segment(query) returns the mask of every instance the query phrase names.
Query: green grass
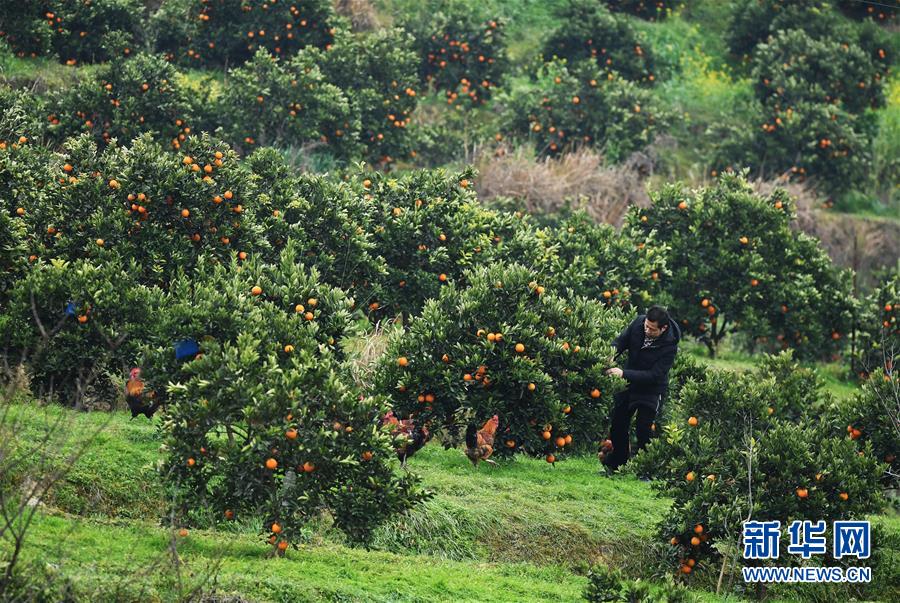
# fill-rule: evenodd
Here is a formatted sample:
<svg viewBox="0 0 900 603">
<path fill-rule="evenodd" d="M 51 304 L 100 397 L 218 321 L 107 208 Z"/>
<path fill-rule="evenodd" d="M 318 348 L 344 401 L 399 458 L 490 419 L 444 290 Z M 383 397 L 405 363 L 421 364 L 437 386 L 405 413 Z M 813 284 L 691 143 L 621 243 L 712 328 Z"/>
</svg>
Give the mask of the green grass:
<svg viewBox="0 0 900 603">
<path fill-rule="evenodd" d="M 87 77 L 91 70 L 96 70 L 99 66 L 91 65 L 73 67 L 64 65 L 51 57 L 27 58 L 20 58 L 0 48 L 0 84 L 5 84 L 15 88 L 29 88 L 38 92 L 68 88 L 74 84 L 78 77 Z"/>
<path fill-rule="evenodd" d="M 736 350 L 725 342 L 715 358 L 711 358 L 704 345 L 691 341 L 685 341 L 680 346 L 683 353 L 687 353 L 712 368 L 735 371 L 747 371 L 752 370 L 757 366 L 758 358 L 746 352 Z M 845 363 L 837 362 L 800 363 L 801 365 L 815 369 L 822 380 L 824 390 L 830 393 L 839 400 L 847 399 L 859 389 L 858 385 L 848 380 L 848 369 Z"/>
<path fill-rule="evenodd" d="M 339 545 L 307 546 L 288 552 L 285 559 L 267 559 L 255 538 L 248 535 L 226 535 L 209 531 L 192 530 L 188 537 L 178 539 L 178 552 L 189 582 L 197 583 L 218 564 L 216 583 L 220 592 L 237 594 L 255 601 L 511 601 L 578 600 L 587 580 L 557 567 L 539 567 L 529 564 L 469 563 L 343 547 Z M 33 533 L 41 535 L 31 540 L 26 552 L 29 557 L 60 565 L 82 593 L 95 595 L 92 600 L 172 600 L 178 592 L 170 563 L 153 567 L 154 561 L 164 561 L 170 532 L 145 523 L 117 524 L 109 521 L 85 520 L 44 516 L 36 522 Z M 136 570 L 148 570 L 144 579 L 130 576 Z"/>
<path fill-rule="evenodd" d="M 218 583 L 222 589 L 256 600 L 340 600 L 393 601 L 470 600 L 529 601 L 577 599 L 587 582 L 583 575 L 591 563 L 602 561 L 637 571 L 649 560 L 645 547 L 669 502 L 652 496 L 649 486 L 630 477 L 600 478 L 594 457 L 575 458 L 551 467 L 541 460 L 518 458 L 474 470 L 461 452 L 431 444 L 411 459 L 410 466 L 436 494 L 433 500 L 378 530 L 371 552 L 345 547 L 339 534 L 321 526 L 315 527 L 302 551 L 290 552 L 288 560 L 267 560 L 255 522 L 229 524 L 227 531 L 193 530 L 180 551 L 191 570 L 202 576 L 207 565 L 222 557 Z M 123 577 L 127 568 L 142 567 L 165 552 L 167 532 L 156 526 L 165 504 L 152 467 L 161 444 L 155 425 L 142 418 L 131 421 L 126 413 L 78 413 L 53 406 L 22 403 L 10 405 L 6 423 L 15 426 L 18 442 L 34 444 L 50 433 L 49 467 L 61 467 L 78 444 L 96 438 L 47 500 L 52 516 L 39 519 L 28 547 L 30 558 L 60 565 L 82 594 L 128 598 L 136 593 Z M 176 586 L 161 566 L 145 579 L 149 599 L 169 600 Z"/>
<path fill-rule="evenodd" d="M 658 561 L 653 555 L 655 525 L 668 509 L 669 500 L 655 497 L 646 483 L 625 475 L 610 479 L 598 475 L 598 464 L 592 456 L 570 458 L 552 467 L 541 460 L 519 457 L 474 470 L 459 449 L 446 450 L 433 442 L 410 460 L 410 467 L 436 495 L 431 501 L 379 529 L 369 550 L 347 547 L 341 535 L 322 524 L 311 527 L 300 549 L 290 551 L 286 559 L 266 559 L 257 520 L 237 521 L 202 530 L 192 526 L 189 537 L 176 539 L 187 583 L 197 583 L 217 566 L 217 591 L 263 601 L 519 601 L 578 600 L 586 584 L 585 572 L 592 563 L 616 566 L 632 576 L 648 577 L 646 569 Z M 85 413 L 21 402 L 9 406 L 6 424 L 15 426 L 18 442 L 35 443 L 51 430 L 50 466 L 60 466 L 78 444 L 96 438 L 49 498 L 30 534 L 25 557 L 69 579 L 76 592 L 91 600 L 173 600 L 179 587 L 166 553 L 172 534 L 157 523 L 166 506 L 153 469 L 161 441 L 156 426 L 142 417 L 131 421 L 126 413 Z M 747 370 L 754 361 L 731 351 L 715 361 L 725 368 Z M 900 521 L 894 514 L 876 518 L 893 540 L 900 536 Z M 703 601 L 726 601 L 709 593 L 696 591 Z M 696 584 L 714 582 L 715 577 L 699 575 Z"/>
</svg>

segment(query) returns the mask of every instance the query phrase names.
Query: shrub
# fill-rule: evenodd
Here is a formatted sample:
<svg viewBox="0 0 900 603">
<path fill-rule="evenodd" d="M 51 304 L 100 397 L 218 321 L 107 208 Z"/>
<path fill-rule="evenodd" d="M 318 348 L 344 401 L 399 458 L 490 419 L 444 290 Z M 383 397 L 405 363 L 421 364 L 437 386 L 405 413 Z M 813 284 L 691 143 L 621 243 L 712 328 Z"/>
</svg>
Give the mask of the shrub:
<svg viewBox="0 0 900 603">
<path fill-rule="evenodd" d="M 620 161 L 633 151 L 645 146 L 652 141 L 656 130 L 665 124 L 667 116 L 656 107 L 649 92 L 623 80 L 614 73 L 603 74 L 593 65 L 585 61 L 567 66 L 564 62 L 555 60 L 542 66 L 527 87 L 511 91 L 505 99 L 507 106 L 506 128 L 516 134 L 529 137 L 541 154 L 557 155 L 568 149 L 581 145 L 598 147 L 612 163 Z"/>
<path fill-rule="evenodd" d="M 464 270 L 490 258 L 503 239 L 496 214 L 480 206 L 474 196 L 472 171 L 450 174 L 440 170 L 416 172 L 397 178 L 372 173 L 362 181 L 361 203 L 377 203 L 372 225 L 375 252 L 384 262 L 386 273 L 381 281 L 377 297 L 369 306 L 370 314 L 377 316 L 401 314 L 417 315 L 427 299 L 437 297 L 441 289 L 452 283 L 462 283 Z"/>
<path fill-rule="evenodd" d="M 636 231 L 624 230 L 620 232 L 608 224 L 597 224 L 583 212 L 575 212 L 550 229 L 548 245 L 557 249 L 552 265 L 547 272 L 554 288 L 575 295 L 601 300 L 606 305 L 619 305 L 626 309 L 637 308 L 646 309 L 659 294 L 659 273 L 665 273 L 666 246 L 658 244 L 634 243 Z"/>
<path fill-rule="evenodd" d="M 378 167 L 389 167 L 399 159 L 409 158 L 414 151 L 414 142 L 409 128 L 417 102 L 416 56 L 414 50 L 414 38 L 400 29 L 387 29 L 367 34 L 353 34 L 343 31 L 338 33 L 331 48 L 323 52 L 311 52 L 329 82 L 343 90 L 360 125 L 354 133 L 359 143 L 365 146 L 367 160 Z"/>
<path fill-rule="evenodd" d="M 403 26 L 415 34 L 419 59 L 419 74 L 422 81 L 443 92 L 449 104 L 467 100 L 469 105 L 484 105 L 491 97 L 493 89 L 501 84 L 510 64 L 506 55 L 505 22 L 497 18 L 484 19 L 468 5 L 460 3 L 451 3 L 442 10 L 428 15 L 425 21 L 407 21 Z"/>
<path fill-rule="evenodd" d="M 135 42 L 140 40 L 141 22 L 143 7 L 139 0 L 98 0 L 80 1 L 52 0 L 49 4 L 49 11 L 44 16 L 53 21 L 52 48 L 61 60 L 74 63 L 101 62 L 111 58 L 109 43 L 115 39 L 129 39 Z"/>
<path fill-rule="evenodd" d="M 830 396 L 824 389 L 824 382 L 815 369 L 800 366 L 794 359 L 793 350 L 789 349 L 776 354 L 763 354 L 754 371 L 759 380 L 773 378 L 779 395 L 772 399 L 771 404 L 766 410 L 770 414 L 790 423 L 798 423 L 808 416 L 814 416 L 825 411 L 832 402 Z"/>
<path fill-rule="evenodd" d="M 757 47 L 753 58 L 752 77 L 755 83 L 757 97 L 767 106 L 783 111 L 792 106 L 803 102 L 836 104 L 849 113 L 861 113 L 868 108 L 877 108 L 885 105 L 883 79 L 887 65 L 885 49 L 881 49 L 882 61 L 874 60 L 853 40 L 843 41 L 839 38 L 815 38 L 801 30 L 782 31 Z"/>
<path fill-rule="evenodd" d="M 745 124 L 718 125 L 711 128 L 709 133 L 712 141 L 714 175 L 733 166 L 749 167 L 753 175 L 763 178 L 777 175 L 784 180 L 817 184 L 828 194 L 841 194 L 855 187 L 864 186 L 869 178 L 868 173 L 871 163 L 871 142 L 874 135 L 874 114 L 853 115 L 834 105 L 801 102 L 791 106 L 757 104 L 751 110 L 750 122 L 759 125 L 748 129 Z"/>
<path fill-rule="evenodd" d="M 101 154 L 88 136 L 69 140 L 61 157 L 23 175 L 26 183 L 46 170 L 49 177 L 33 202 L 26 205 L 23 219 L 27 225 L 29 252 L 36 257 L 68 259 L 104 257 L 110 249 L 126 261 L 135 260 L 138 272 L 136 277 L 140 283 L 166 285 L 176 271 L 191 269 L 201 255 L 208 254 L 223 261 L 242 250 L 254 251 L 262 241 L 260 232 L 244 209 L 253 205 L 252 185 L 233 152 L 224 145 L 205 136 L 188 139 L 184 157 L 169 153 L 146 137 L 136 139 L 130 149 L 109 146 Z"/>
<path fill-rule="evenodd" d="M 844 14 L 857 19 L 863 19 L 867 18 L 882 23 L 889 23 L 896 17 L 898 9 L 884 3 L 862 3 L 851 0 L 836 0 L 836 4 Z"/>
<path fill-rule="evenodd" d="M 129 59 L 117 58 L 71 88 L 55 92 L 48 101 L 49 134 L 58 144 L 68 138 L 87 131 L 102 145 L 114 138 L 124 145 L 141 134 L 148 133 L 159 142 L 168 141 L 177 150 L 190 132 L 195 112 L 189 93 L 180 85 L 177 70 L 159 56 L 140 53 Z"/>
<path fill-rule="evenodd" d="M 24 136 L 33 142 L 39 141 L 43 136 L 46 130 L 45 114 L 45 104 L 43 98 L 23 90 L 15 90 L 9 87 L 0 87 L 0 141 L 5 147 L 14 143 L 18 143 L 20 137 Z"/>
<path fill-rule="evenodd" d="M 589 582 L 585 592 L 585 598 L 591 603 L 684 603 L 691 600 L 691 596 L 685 587 L 671 583 L 666 583 L 663 587 L 652 592 L 649 584 L 643 582 L 639 579 L 631 580 L 622 575 L 619 571 L 602 566 L 596 566 L 587 573 Z"/>
<path fill-rule="evenodd" d="M 733 15 L 729 23 L 725 38 L 731 52 L 739 57 L 749 57 L 753 52 L 757 44 L 765 41 L 778 31 L 799 29 L 818 34 L 827 34 L 830 29 L 833 33 L 838 23 L 826 0 L 745 0 L 733 4 Z"/>
<path fill-rule="evenodd" d="M 780 520 L 784 527 L 794 520 L 828 521 L 857 517 L 878 510 L 883 502 L 878 489 L 872 488 L 883 469 L 870 453 L 860 455 L 854 441 L 830 437 L 818 418 L 809 417 L 813 423 L 792 424 L 768 410 L 780 391 L 775 382 L 752 375 L 737 377 L 728 372 L 713 371 L 703 384 L 689 383 L 682 391 L 677 411 L 663 429 L 664 435 L 652 441 L 631 464 L 637 471 L 652 474 L 660 480 L 654 487 L 674 499 L 674 505 L 659 526 L 659 538 L 667 544 L 667 557 L 686 575 L 696 571 L 716 572 L 712 565 L 725 549 L 735 550 L 740 543 L 742 522 L 749 517 L 756 521 Z M 698 419 L 692 426 L 687 417 Z M 785 564 L 783 556 L 777 563 Z"/>
<path fill-rule="evenodd" d="M 25 235 L 25 229 L 20 220 L 10 216 L 5 212 L 0 212 L 0 309 L 5 308 L 11 289 L 19 279 L 27 264 L 24 241 Z"/>
<path fill-rule="evenodd" d="M 589 0 L 575 0 L 565 5 L 558 17 L 561 27 L 552 34 L 544 45 L 544 55 L 547 60 L 553 57 L 565 59 L 571 64 L 584 59 L 595 61 L 600 77 L 595 79 L 604 79 L 611 75 L 642 84 L 652 85 L 657 76 L 655 69 L 652 50 L 641 34 L 634 30 L 626 17 L 612 14 L 602 3 Z"/>
<path fill-rule="evenodd" d="M 467 288 L 448 285 L 437 298 L 426 303 L 421 315 L 411 321 L 408 331 L 397 331 L 376 369 L 375 390 L 390 395 L 396 414 L 446 428 L 450 443 L 458 437 L 460 417 L 468 415 L 478 426 L 496 413 L 500 419 L 494 454 L 502 457 L 518 451 L 545 457 L 551 464 L 573 448 L 584 450 L 595 445 L 605 433 L 607 413 L 617 382 L 602 371 L 611 365 L 611 343 L 626 323 L 622 311 L 604 309 L 598 302 L 581 298 L 567 299 L 540 284 L 535 273 L 519 265 L 492 264 L 474 268 L 466 275 Z"/>
<path fill-rule="evenodd" d="M 893 363 L 896 356 L 890 356 L 888 369 L 877 368 L 873 370 L 870 377 L 850 399 L 840 404 L 835 404 L 825 416 L 833 437 L 841 437 L 854 441 L 861 454 L 867 454 L 873 457 L 875 461 L 886 463 L 880 482 L 886 489 L 897 489 L 900 484 L 900 462 L 897 458 L 897 454 L 900 449 L 900 384 Z"/>
<path fill-rule="evenodd" d="M 286 245 L 291 241 L 306 267 L 317 269 L 322 281 L 350 292 L 357 301 L 368 303 L 385 274 L 384 262 L 377 257 L 371 223 L 376 210 L 369 204 L 360 203 L 356 192 L 351 185 L 320 175 L 297 174 L 291 171 L 281 154 L 270 148 L 257 150 L 247 158 L 246 165 L 256 182 L 257 198 L 252 207 L 255 222 L 259 224 L 268 244 L 261 250 L 263 261 L 276 263 Z"/>
<path fill-rule="evenodd" d="M 861 303 L 854 327 L 854 354 L 851 360 L 851 367 L 854 373 L 863 379 L 880 367 L 887 371 L 893 370 L 892 359 L 900 354 L 900 326 L 897 321 L 900 314 L 900 267 L 876 272 L 877 283 L 875 288 Z"/>
<path fill-rule="evenodd" d="M 196 2 L 192 0 L 176 0 L 163 3 L 153 17 L 153 27 L 157 33 L 157 49 L 172 59 L 191 66 L 235 66 L 251 59 L 258 49 L 277 56 L 287 58 L 308 46 L 324 48 L 332 42 L 335 31 L 335 17 L 332 3 L 326 0 L 297 0 L 289 2 L 277 2 L 273 0 L 215 0 Z"/>
<path fill-rule="evenodd" d="M 46 3 L 38 0 L 0 0 L 0 38 L 7 43 L 11 51 L 18 57 L 30 56 L 34 57 L 46 55 L 49 50 L 53 27 L 58 17 L 47 11 L 42 14 L 41 10 Z"/>
<path fill-rule="evenodd" d="M 329 83 L 309 54 L 302 54 L 286 62 L 280 61 L 264 50 L 259 49 L 250 61 L 230 72 L 229 83 L 220 99 L 221 114 L 228 138 L 236 144 L 249 149 L 258 145 L 299 146 L 306 145 L 317 146 L 330 140 L 329 151 L 339 155 L 353 155 L 357 149 L 356 139 L 359 128 L 359 118 L 353 112 L 347 95 L 337 87 Z"/>
<path fill-rule="evenodd" d="M 632 208 L 626 223 L 648 234 L 654 233 L 654 240 L 670 248 L 665 264 L 672 274 L 662 285 L 672 302 L 670 309 L 680 321 L 684 331 L 702 339 L 712 355 L 724 336 L 739 329 L 761 343 L 794 347 L 799 357 L 825 357 L 842 349 L 844 337 L 849 331 L 853 305 L 849 273 L 837 271 L 813 238 L 792 232 L 789 225 L 793 210 L 785 191 L 777 190 L 767 197 L 755 195 L 741 175 L 725 174 L 711 187 L 690 191 L 679 185 L 670 185 L 653 195 L 653 206 L 646 210 Z"/>
<path fill-rule="evenodd" d="M 650 21 L 662 20 L 668 17 L 677 4 L 674 0 L 606 0 L 605 4 L 608 6 L 611 11 L 628 13 Z"/>
<path fill-rule="evenodd" d="M 174 492 L 179 522 L 189 522 L 198 509 L 210 509 L 226 520 L 245 517 L 259 518 L 275 553 L 299 542 L 304 524 L 325 511 L 351 539 L 365 542 L 376 526 L 427 497 L 414 476 L 394 474 L 394 439 L 379 427 L 385 408 L 380 398 L 367 398 L 347 383 L 335 355 L 338 337 L 347 330 L 349 301 L 340 291 L 320 283 L 315 272 L 306 272 L 288 246 L 278 266 L 266 266 L 250 261 L 242 267 L 200 265 L 190 279 L 184 276 L 173 283 L 164 311 L 159 312 L 158 344 L 147 352 L 145 369 L 153 385 L 169 381 L 165 427 L 167 456 L 160 471 Z M 200 354 L 180 365 L 172 360 L 171 343 L 189 336 L 200 342 Z"/>
</svg>

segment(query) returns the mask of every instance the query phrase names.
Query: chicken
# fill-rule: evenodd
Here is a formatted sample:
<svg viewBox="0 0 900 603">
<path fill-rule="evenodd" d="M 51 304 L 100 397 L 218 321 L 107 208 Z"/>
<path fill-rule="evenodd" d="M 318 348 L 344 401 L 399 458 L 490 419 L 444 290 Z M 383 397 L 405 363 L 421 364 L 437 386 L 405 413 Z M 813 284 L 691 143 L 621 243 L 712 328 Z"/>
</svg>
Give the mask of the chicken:
<svg viewBox="0 0 900 603">
<path fill-rule="evenodd" d="M 418 425 L 411 419 L 406 419 L 400 420 L 393 413 L 393 411 L 388 411 L 382 419 L 382 425 L 386 426 L 391 425 L 391 434 L 395 436 L 400 435 L 406 436 L 407 440 L 403 445 L 397 447 L 395 450 L 401 463 L 401 467 L 405 468 L 407 459 L 420 449 L 431 439 L 432 435 L 426 425 Z"/>
<path fill-rule="evenodd" d="M 125 386 L 125 397 L 132 414 L 132 419 L 143 413 L 149 420 L 159 407 L 158 403 L 155 399 L 155 392 L 152 391 L 145 393 L 145 383 L 140 379 L 141 372 L 140 368 L 136 367 L 130 370 L 130 377 Z"/>
<path fill-rule="evenodd" d="M 476 430 L 476 424 L 469 424 L 466 431 L 466 456 L 472 461 L 473 465 L 477 468 L 479 460 L 495 465 L 494 461 L 489 459 L 493 452 L 493 447 L 495 435 L 499 424 L 499 417 L 495 415 L 487 420 L 480 430 Z"/>
<path fill-rule="evenodd" d="M 606 439 L 601 443 L 601 447 L 598 453 L 598 458 L 601 462 L 605 464 L 605 460 L 610 454 L 613 450 L 613 445 L 611 439 Z"/>
</svg>

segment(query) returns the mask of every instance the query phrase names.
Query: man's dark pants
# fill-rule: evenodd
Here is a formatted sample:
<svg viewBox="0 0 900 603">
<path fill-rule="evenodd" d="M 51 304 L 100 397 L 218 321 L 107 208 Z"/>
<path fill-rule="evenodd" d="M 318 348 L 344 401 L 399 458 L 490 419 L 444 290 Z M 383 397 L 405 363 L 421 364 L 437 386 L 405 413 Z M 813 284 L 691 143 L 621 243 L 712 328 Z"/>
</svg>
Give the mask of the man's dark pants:
<svg viewBox="0 0 900 603">
<path fill-rule="evenodd" d="M 641 398 L 641 401 L 632 401 L 628 390 L 617 393 L 614 397 L 614 404 L 611 421 L 611 432 L 610 436 L 613 446 L 613 450 L 606 460 L 606 465 L 613 470 L 626 463 L 630 456 L 630 427 L 632 417 L 636 414 L 637 452 L 644 448 L 649 442 L 651 435 L 651 426 L 656 416 L 659 404 L 659 399 L 655 400 Z"/>
</svg>

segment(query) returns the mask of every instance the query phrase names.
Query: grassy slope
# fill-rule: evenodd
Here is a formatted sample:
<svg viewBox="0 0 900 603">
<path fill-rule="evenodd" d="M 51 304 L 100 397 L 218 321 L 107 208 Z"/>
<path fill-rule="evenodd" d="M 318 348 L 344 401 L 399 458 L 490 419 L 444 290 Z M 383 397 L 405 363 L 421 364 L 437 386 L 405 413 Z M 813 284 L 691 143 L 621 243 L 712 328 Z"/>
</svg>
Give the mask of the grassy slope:
<svg viewBox="0 0 900 603">
<path fill-rule="evenodd" d="M 647 484 L 629 478 L 599 479 L 595 458 L 575 458 L 552 468 L 542 461 L 520 458 L 492 468 L 473 470 L 460 452 L 433 445 L 420 452 L 410 463 L 437 496 L 421 508 L 379 530 L 372 552 L 343 546 L 339 535 L 324 528 L 314 529 L 302 551 L 291 552 L 287 561 L 266 561 L 255 523 L 219 525 L 220 531 L 193 529 L 182 550 L 191 570 L 202 576 L 205 566 L 222 557 L 218 584 L 225 591 L 261 600 L 362 600 L 383 601 L 472 600 L 520 601 L 577 598 L 587 582 L 583 575 L 589 564 L 599 560 L 635 570 L 645 561 L 653 527 L 669 503 L 653 497 Z M 127 586 L 125 568 L 144 568 L 165 551 L 168 533 L 155 522 L 163 508 L 163 494 L 153 480 L 152 463 L 158 456 L 159 439 L 155 427 L 143 418 L 130 421 L 126 413 L 76 413 L 58 408 L 20 404 L 12 406 L 11 418 L 24 442 L 33 442 L 49 429 L 53 433 L 51 465 L 62 465 L 70 451 L 99 430 L 100 434 L 51 497 L 47 515 L 40 519 L 31 533 L 27 557 L 59 564 L 85 594 L 99 589 L 105 598 Z M 145 581 L 154 595 L 166 600 L 175 593 L 170 571 L 160 567 L 149 572 Z"/>
<path fill-rule="evenodd" d="M 653 497 L 648 485 L 630 477 L 598 478 L 595 458 L 574 458 L 551 468 L 542 461 L 518 457 L 495 468 L 473 470 L 460 452 L 430 445 L 411 460 L 411 467 L 437 495 L 430 502 L 379 530 L 371 552 L 344 546 L 339 534 L 320 526 L 310 530 L 308 543 L 284 560 L 265 560 L 255 522 L 218 524 L 218 531 L 193 529 L 188 539 L 179 539 L 181 555 L 197 578 L 206 574 L 208 565 L 220 562 L 218 589 L 256 600 L 351 600 L 384 601 L 473 600 L 519 601 L 578 598 L 586 583 L 583 571 L 597 560 L 638 573 L 648 558 L 655 524 L 669 503 Z M 49 430 L 53 435 L 51 464 L 60 465 L 73 448 L 99 431 L 96 440 L 53 493 L 48 514 L 37 521 L 26 556 L 58 564 L 84 594 L 98 592 L 97 598 L 137 597 L 135 589 L 146 586 L 148 598 L 170 599 L 177 592 L 171 569 L 164 565 L 147 570 L 140 586 L 125 578 L 128 568 L 148 568 L 165 552 L 170 534 L 155 522 L 165 503 L 153 471 L 160 441 L 155 425 L 142 417 L 131 422 L 126 413 L 75 413 L 61 408 L 16 404 L 9 415 L 23 441 L 34 442 Z M 753 367 L 753 357 L 726 350 L 716 360 L 707 359 L 699 347 L 686 346 L 684 350 L 720 368 L 743 370 Z M 841 398 L 853 389 L 833 374 L 827 387 Z M 900 532 L 900 518 L 884 515 L 877 520 L 892 534 Z M 702 594 L 703 600 L 722 600 L 710 594 Z"/>
<path fill-rule="evenodd" d="M 256 538 L 247 534 L 229 535 L 208 531 L 193 530 L 187 538 L 179 539 L 179 554 L 196 581 L 218 564 L 217 582 L 219 591 L 262 601 L 425 601 L 444 600 L 467 601 L 537 601 L 578 599 L 587 581 L 558 567 L 539 567 L 528 564 L 495 564 L 449 561 L 427 556 L 412 556 L 348 548 L 339 545 L 307 546 L 289 552 L 285 559 L 266 559 Z M 104 520 L 75 521 L 62 517 L 44 517 L 34 526 L 41 537 L 32 539 L 28 555 L 39 555 L 43 560 L 58 563 L 73 576 L 81 592 L 94 593 L 97 600 L 170 600 L 177 591 L 170 564 L 149 569 L 163 554 L 170 540 L 169 532 L 149 524 L 136 522 L 120 526 Z M 148 570 L 146 579 L 136 581 L 128 575 L 136 569 Z M 140 587 L 147 589 L 138 597 Z"/>
</svg>

